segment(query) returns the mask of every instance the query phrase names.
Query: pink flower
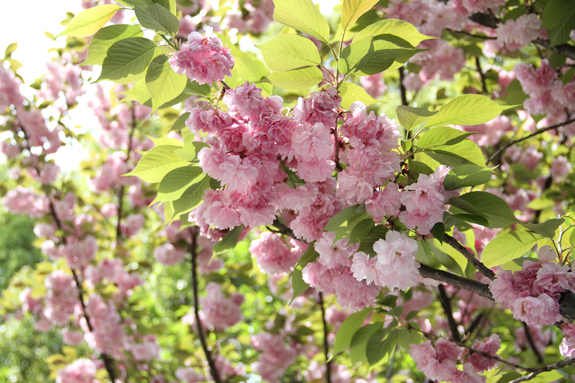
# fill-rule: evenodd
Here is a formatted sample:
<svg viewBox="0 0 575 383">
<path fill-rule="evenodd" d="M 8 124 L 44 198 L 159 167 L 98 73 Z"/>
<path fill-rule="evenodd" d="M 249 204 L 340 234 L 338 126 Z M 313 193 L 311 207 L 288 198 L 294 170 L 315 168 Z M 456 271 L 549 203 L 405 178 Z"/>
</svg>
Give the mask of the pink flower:
<svg viewBox="0 0 575 383">
<path fill-rule="evenodd" d="M 200 383 L 205 381 L 205 380 L 204 376 L 200 373 L 196 372 L 194 369 L 190 368 L 178 368 L 175 373 L 175 377 L 179 380 L 185 383 Z"/>
<path fill-rule="evenodd" d="M 420 264 L 416 261 L 414 256 L 418 249 L 417 242 L 409 238 L 404 234 L 392 230 L 387 233 L 385 240 L 381 239 L 374 243 L 373 248 L 377 255 L 377 267 L 379 272 L 377 284 L 381 286 L 385 286 L 391 289 L 397 288 L 401 290 L 405 290 L 418 283 L 419 270 Z"/>
<path fill-rule="evenodd" d="M 508 50 L 516 50 L 528 44 L 532 41 L 539 37 L 540 33 L 539 30 L 541 26 L 542 22 L 535 14 L 525 14 L 515 20 L 511 19 L 500 25 L 496 30 L 498 40 L 499 40 L 507 44 Z"/>
<path fill-rule="evenodd" d="M 220 331 L 232 326 L 242 319 L 242 314 L 240 308 L 240 306 L 243 301 L 243 296 L 239 294 L 235 293 L 231 298 L 227 298 L 222 292 L 221 286 L 215 283 L 211 282 L 204 288 L 207 292 L 207 296 L 200 298 L 200 302 L 204 316 L 203 322 L 208 326 L 213 327 L 216 331 Z"/>
<path fill-rule="evenodd" d="M 231 76 L 231 70 L 234 65 L 234 59 L 227 48 L 224 47 L 220 39 L 216 36 L 208 33 L 204 36 L 197 32 L 192 32 L 188 37 L 188 42 L 183 45 L 181 49 L 172 56 L 169 61 L 171 66 L 174 71 L 180 74 L 184 74 L 189 78 L 196 81 L 201 84 L 210 83 L 223 79 L 227 76 Z"/>
<path fill-rule="evenodd" d="M 58 371 L 58 374 L 56 380 L 57 383 L 95 383 L 95 377 L 97 370 L 96 365 L 91 361 L 87 359 L 78 359 L 73 363 Z"/>
<path fill-rule="evenodd" d="M 400 193 L 398 189 L 398 185 L 390 182 L 385 187 L 382 191 L 375 191 L 373 197 L 365 202 L 366 211 L 377 221 L 381 221 L 384 217 L 398 215 L 400 211 L 401 204 L 400 199 Z"/>
<path fill-rule="evenodd" d="M 554 158 L 550 171 L 552 177 L 557 178 L 562 178 L 566 176 L 571 172 L 572 168 L 572 164 L 563 156 L 558 157 Z"/>
<path fill-rule="evenodd" d="M 481 341 L 474 344 L 474 348 L 479 351 L 487 353 L 492 356 L 496 356 L 498 351 L 501 346 L 501 340 L 497 334 L 492 334 L 490 337 L 486 338 Z M 491 369 L 497 366 L 498 362 L 496 360 L 487 358 L 477 353 L 474 353 L 467 357 L 467 362 L 471 364 L 476 372 L 483 372 Z"/>
<path fill-rule="evenodd" d="M 261 234 L 257 240 L 252 241 L 249 250 L 256 259 L 258 265 L 265 274 L 274 275 L 290 272 L 299 259 L 300 254 L 297 252 L 292 252 L 290 249 L 280 236 L 270 232 L 266 232 Z"/>
<path fill-rule="evenodd" d="M 6 209 L 16 214 L 26 214 L 35 218 L 39 218 L 50 212 L 50 203 L 47 196 L 37 194 L 34 190 L 21 187 L 22 186 L 18 186 L 10 191 L 0 200 Z"/>
<path fill-rule="evenodd" d="M 385 92 L 387 88 L 384 82 L 382 74 L 379 73 L 377 74 L 365 77 L 361 77 L 360 82 L 361 85 L 371 97 L 376 98 L 380 96 Z"/>
<path fill-rule="evenodd" d="M 319 254 L 318 262 L 326 267 L 331 268 L 341 265 L 349 265 L 349 258 L 354 254 L 358 247 L 357 243 L 353 245 L 348 245 L 348 241 L 347 239 L 335 241 L 335 233 L 329 232 L 324 232 L 321 239 L 317 240 L 314 245 L 315 249 Z"/>
<path fill-rule="evenodd" d="M 399 216 L 400 220 L 410 229 L 417 229 L 420 234 L 428 234 L 435 223 L 443 221 L 443 213 L 445 209 L 445 204 L 444 189 L 441 181 L 432 176 L 428 176 L 424 174 L 420 174 L 417 182 L 406 187 L 401 195 L 401 203 L 407 208 Z"/>
<path fill-rule="evenodd" d="M 68 329 L 63 329 L 62 332 L 62 336 L 65 343 L 69 345 L 75 345 L 79 344 L 83 341 L 84 337 L 84 333 L 77 331 L 72 331 Z"/>
<path fill-rule="evenodd" d="M 527 297 L 516 299 L 513 306 L 513 315 L 515 319 L 521 320 L 530 325 L 551 325 L 561 320 L 561 316 L 559 313 L 559 306 L 557 302 L 547 294 L 542 294 L 537 297 Z"/>
<path fill-rule="evenodd" d="M 170 243 L 166 243 L 154 249 L 154 255 L 157 261 L 164 266 L 171 266 L 181 262 L 185 259 L 187 253 L 183 250 L 175 247 Z"/>
</svg>

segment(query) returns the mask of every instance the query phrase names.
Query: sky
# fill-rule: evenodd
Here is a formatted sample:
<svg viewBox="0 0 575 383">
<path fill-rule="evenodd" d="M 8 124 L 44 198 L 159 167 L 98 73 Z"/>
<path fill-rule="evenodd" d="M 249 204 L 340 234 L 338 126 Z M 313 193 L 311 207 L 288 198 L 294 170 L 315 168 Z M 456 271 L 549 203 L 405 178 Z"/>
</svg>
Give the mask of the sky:
<svg viewBox="0 0 575 383">
<path fill-rule="evenodd" d="M 12 58 L 21 62 L 24 66 L 17 71 L 23 78 L 26 84 L 30 84 L 46 71 L 46 63 L 57 54 L 53 52 L 48 53 L 49 49 L 64 46 L 66 37 L 61 37 L 54 41 L 46 36 L 44 32 L 49 32 L 55 36 L 65 28 L 58 23 L 66 18 L 66 12 L 78 13 L 82 11 L 81 0 L 0 0 L 0 10 L 3 16 L 0 26 L 0 58 L 4 57 L 4 53 L 7 46 L 14 42 L 18 42 L 18 49 L 12 54 Z M 78 145 L 72 145 L 60 149 L 54 159 L 64 171 L 75 170 L 86 154 Z M 80 102 L 79 107 L 73 110 L 71 116 L 73 126 L 78 125 L 86 127 L 96 123 L 90 110 Z M 341 2 L 340 0 L 311 0 L 316 4 L 320 3 L 320 10 L 326 14 L 330 13 L 333 7 Z M 207 0 L 211 3 L 218 3 L 218 0 Z M 32 93 L 25 93 L 27 97 Z"/>
</svg>

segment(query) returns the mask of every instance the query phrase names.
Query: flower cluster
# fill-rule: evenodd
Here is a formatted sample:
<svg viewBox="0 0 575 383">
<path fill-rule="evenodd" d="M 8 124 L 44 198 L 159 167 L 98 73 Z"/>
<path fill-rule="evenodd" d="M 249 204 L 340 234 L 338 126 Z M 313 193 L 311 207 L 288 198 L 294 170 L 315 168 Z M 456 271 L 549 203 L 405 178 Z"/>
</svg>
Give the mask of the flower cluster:
<svg viewBox="0 0 575 383">
<path fill-rule="evenodd" d="M 510 309 L 513 313 L 514 318 L 521 320 L 530 325 L 551 325 L 563 318 L 559 313 L 559 301 L 561 293 L 570 290 L 575 290 L 575 274 L 570 271 L 569 266 L 562 266 L 556 263 L 545 260 L 534 262 L 526 260 L 523 264 L 522 270 L 515 272 L 504 270 L 499 270 L 495 279 L 490 284 L 490 289 L 495 300 L 504 307 Z M 556 256 L 555 252 L 550 252 L 552 257 Z M 540 258 L 544 252 L 540 251 Z"/>
<path fill-rule="evenodd" d="M 261 375 L 262 379 L 270 383 L 279 383 L 286 369 L 295 362 L 298 353 L 295 348 L 287 345 L 283 336 L 279 334 L 263 333 L 255 335 L 252 339 L 252 344 L 256 350 L 262 352 L 258 357 L 258 361 L 251 365 L 253 371 Z"/>
<path fill-rule="evenodd" d="M 217 331 L 220 331 L 232 326 L 237 323 L 242 319 L 242 314 L 239 306 L 244 302 L 244 298 L 241 294 L 235 293 L 229 298 L 224 295 L 221 286 L 212 282 L 206 286 L 207 296 L 200 298 L 200 302 L 202 309 L 203 317 L 202 322 L 206 325 L 212 327 Z"/>
<path fill-rule="evenodd" d="M 234 59 L 228 49 L 224 47 L 220 39 L 216 36 L 208 33 L 204 36 L 197 32 L 192 32 L 188 37 L 188 41 L 170 58 L 169 62 L 173 70 L 180 74 L 184 74 L 189 78 L 196 81 L 201 84 L 210 83 L 223 79 L 227 76 L 231 76 L 231 70 L 234 65 Z"/>
</svg>

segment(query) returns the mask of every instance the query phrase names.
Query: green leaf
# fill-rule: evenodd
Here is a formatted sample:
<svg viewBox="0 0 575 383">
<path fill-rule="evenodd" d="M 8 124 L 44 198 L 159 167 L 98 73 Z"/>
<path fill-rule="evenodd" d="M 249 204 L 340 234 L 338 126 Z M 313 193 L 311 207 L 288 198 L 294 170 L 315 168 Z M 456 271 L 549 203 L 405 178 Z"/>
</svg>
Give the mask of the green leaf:
<svg viewBox="0 0 575 383">
<path fill-rule="evenodd" d="M 433 37 L 426 36 L 422 34 L 411 24 L 405 21 L 396 19 L 385 19 L 369 26 L 358 33 L 353 40 L 354 42 L 374 36 L 387 35 L 396 36 L 407 42 L 414 47 L 418 45 L 422 41 L 428 39 L 433 39 Z"/>
<path fill-rule="evenodd" d="M 82 65 L 102 65 L 107 55 L 108 49 L 116 42 L 123 39 L 133 37 L 143 37 L 143 32 L 139 26 L 133 25 L 119 24 L 105 27 L 100 30 L 92 37 L 88 49 L 88 53 L 86 58 Z"/>
<path fill-rule="evenodd" d="M 291 276 L 291 281 L 293 292 L 292 298 L 290 304 L 290 306 L 294 299 L 304 293 L 308 290 L 310 286 L 303 280 L 302 273 L 302 268 L 299 266 L 293 269 Z"/>
<path fill-rule="evenodd" d="M 383 322 L 376 322 L 362 327 L 353 334 L 350 345 L 350 355 L 352 364 L 358 363 L 367 360 L 366 350 L 367 344 L 370 338 L 378 331 L 382 328 Z"/>
<path fill-rule="evenodd" d="M 265 44 L 256 46 L 261 50 L 267 66 L 273 71 L 277 71 L 282 72 L 312 66 L 316 66 L 321 64 L 321 59 L 316 46 L 312 41 L 302 36 L 291 34 L 278 35 L 277 37 Z"/>
<path fill-rule="evenodd" d="M 11 58 L 11 54 L 15 51 L 17 50 L 18 44 L 19 43 L 12 43 L 8 45 L 5 51 L 5 59 Z"/>
<path fill-rule="evenodd" d="M 431 232 L 436 239 L 440 242 L 443 243 L 443 239 L 445 232 L 445 226 L 443 222 L 438 222 L 432 227 Z"/>
<path fill-rule="evenodd" d="M 219 242 L 215 244 L 213 249 L 215 253 L 219 253 L 225 250 L 232 249 L 237 245 L 239 238 L 244 227 L 243 224 L 239 226 L 235 227 L 224 236 Z"/>
<path fill-rule="evenodd" d="M 132 37 L 115 42 L 109 49 L 102 66 L 102 71 L 98 81 L 105 79 L 112 80 L 119 83 L 126 83 L 135 82 L 141 79 L 145 78 L 146 70 L 151 61 L 154 56 L 156 46 L 151 40 L 140 37 Z"/>
<path fill-rule="evenodd" d="M 550 371 L 544 372 L 540 374 L 529 380 L 530 383 L 550 383 L 555 382 L 561 379 L 566 377 L 560 373 L 561 372 L 554 370 L 556 371 Z"/>
<path fill-rule="evenodd" d="M 371 9 L 379 0 L 342 0 L 342 12 L 341 21 L 342 27 L 344 31 L 346 30 L 356 22 L 359 17 Z"/>
<path fill-rule="evenodd" d="M 466 138 L 473 134 L 473 133 L 464 132 L 450 127 L 441 126 L 429 130 L 421 134 L 416 144 L 419 149 L 427 149 L 445 146 L 450 146 L 455 145 L 462 141 Z"/>
<path fill-rule="evenodd" d="M 432 240 L 422 240 L 417 242 L 418 244 L 418 251 L 415 255 L 416 260 L 420 263 L 433 268 L 439 268 L 440 264 L 437 260 L 434 253 L 435 249 L 432 245 Z"/>
<path fill-rule="evenodd" d="M 427 121 L 427 120 L 438 112 L 429 111 L 426 107 L 417 108 L 403 105 L 399 105 L 396 109 L 397 116 L 400 123 L 404 128 L 408 131 L 417 126 Z"/>
<path fill-rule="evenodd" d="M 483 154 L 477 145 L 472 140 L 464 140 L 454 145 L 450 145 L 438 146 L 431 149 L 425 149 L 424 153 L 432 158 L 436 161 L 442 164 L 453 167 L 468 164 L 474 164 L 485 168 L 485 160 Z"/>
<path fill-rule="evenodd" d="M 543 17 L 542 27 L 547 28 L 547 32 L 552 46 L 563 44 L 569 41 L 569 35 L 571 30 L 575 29 L 575 8 L 571 2 L 567 0 L 549 0 L 546 5 Z"/>
<path fill-rule="evenodd" d="M 443 183 L 446 190 L 454 190 L 459 188 L 480 185 L 488 182 L 491 177 L 491 170 L 489 169 L 474 165 L 459 165 L 452 168 L 446 176 Z"/>
<path fill-rule="evenodd" d="M 174 152 L 176 154 L 183 160 L 190 162 L 194 161 L 197 157 L 197 153 L 204 147 L 209 147 L 209 145 L 205 143 L 201 142 L 191 142 L 186 144 L 183 148 L 179 149 Z"/>
<path fill-rule="evenodd" d="M 307 89 L 320 83 L 323 79 L 323 74 L 318 68 L 314 67 L 284 72 L 275 72 L 269 75 L 268 78 L 271 83 L 279 88 L 286 90 L 296 90 Z"/>
<path fill-rule="evenodd" d="M 304 267 L 309 263 L 314 261 L 319 257 L 319 253 L 315 250 L 315 245 L 314 247 L 315 242 L 313 242 L 309 244 L 309 245 L 305 252 L 304 252 L 300 258 L 300 259 L 297 264 L 299 266 L 302 268 Z"/>
<path fill-rule="evenodd" d="M 361 327 L 363 323 L 371 312 L 372 312 L 372 308 L 365 308 L 358 312 L 354 313 L 347 317 L 340 327 L 336 335 L 334 345 L 333 356 L 341 352 L 350 347 L 351 342 L 354 335 Z"/>
<path fill-rule="evenodd" d="M 542 236 L 552 239 L 555 237 L 555 233 L 558 228 L 562 225 L 565 220 L 563 219 L 551 219 L 542 223 L 522 223 L 523 226 L 533 231 Z"/>
<path fill-rule="evenodd" d="M 165 103 L 173 99 L 183 92 L 187 82 L 187 78 L 183 75 L 178 74 L 173 71 L 168 61 L 168 57 L 164 55 L 160 55 L 153 59 L 148 68 L 146 75 L 146 86 L 152 100 L 152 112 Z"/>
<path fill-rule="evenodd" d="M 363 103 L 367 106 L 371 105 L 375 103 L 379 103 L 383 102 L 375 99 L 368 94 L 367 93 L 364 88 L 356 84 L 349 82 L 342 82 L 339 89 L 341 98 L 341 107 L 345 109 L 349 109 L 353 102 L 359 101 Z"/>
<path fill-rule="evenodd" d="M 519 222 L 506 202 L 497 196 L 487 192 L 475 191 L 476 192 L 467 193 L 458 197 L 451 198 L 447 203 L 460 210 L 466 213 L 487 219 L 490 228 L 499 228 L 506 227 L 514 223 Z"/>
<path fill-rule="evenodd" d="M 188 161 L 182 161 L 179 156 L 172 152 L 174 146 L 160 146 L 153 148 L 144 154 L 133 171 L 125 175 L 128 176 L 136 176 L 146 182 L 153 183 L 160 182 L 168 173 L 174 169 L 189 165 Z"/>
<path fill-rule="evenodd" d="M 113 17 L 118 10 L 122 9 L 121 5 L 113 4 L 108 4 L 104 5 L 100 5 L 84 10 L 73 18 L 66 27 L 64 31 L 57 36 L 85 37 L 90 36 L 97 32 L 101 28 Z"/>
<path fill-rule="evenodd" d="M 366 238 L 371 231 L 375 228 L 375 224 L 372 218 L 366 218 L 355 225 L 351 231 L 349 238 L 349 244 L 357 243 L 361 241 Z"/>
<path fill-rule="evenodd" d="M 177 200 L 172 202 L 174 210 L 174 217 L 177 217 L 181 215 L 190 211 L 197 206 L 202 202 L 205 191 L 210 187 L 211 178 L 205 175 L 204 175 L 202 180 L 191 185 L 184 193 L 181 198 Z"/>
<path fill-rule="evenodd" d="M 191 185 L 202 180 L 202 169 L 198 167 L 184 166 L 170 171 L 161 181 L 159 187 L 156 201 L 173 201 L 179 199 Z"/>
<path fill-rule="evenodd" d="M 387 355 L 392 353 L 397 343 L 397 330 L 395 329 L 390 330 L 388 328 L 377 331 L 370 339 L 367 344 L 366 351 L 366 355 L 370 366 L 374 366 L 379 362 Z"/>
<path fill-rule="evenodd" d="M 385 237 L 387 230 L 382 227 L 384 226 L 378 225 L 370 232 L 366 238 L 361 241 L 358 250 L 370 255 L 375 255 L 375 251 L 373 250 L 373 246 L 376 241 Z"/>
<path fill-rule="evenodd" d="M 506 108 L 496 103 L 487 97 L 480 95 L 462 95 L 449 102 L 438 110 L 438 113 L 428 120 L 426 124 L 427 127 L 431 126 L 451 124 L 464 125 L 475 125 L 485 123 L 490 121 L 499 115 Z"/>
<path fill-rule="evenodd" d="M 353 205 L 343 210 L 331 218 L 328 222 L 324 228 L 324 231 L 328 231 L 333 232 L 336 230 L 353 217 L 357 216 L 356 210 L 361 205 Z"/>
<path fill-rule="evenodd" d="M 318 9 L 311 0 L 274 0 L 275 7 L 274 12 L 274 19 L 278 22 L 301 32 L 306 33 L 320 40 L 329 45 L 329 41 L 330 31 L 328 23 Z"/>
<path fill-rule="evenodd" d="M 170 11 L 160 4 L 153 4 L 147 7 L 137 6 L 135 8 L 136 16 L 141 25 L 145 28 L 164 33 L 174 35 L 178 32 L 180 26 L 178 18 L 171 13 Z"/>
<path fill-rule="evenodd" d="M 521 257 L 535 245 L 543 237 L 538 234 L 525 231 L 513 231 L 515 232 L 500 233 L 498 236 L 488 243 L 483 252 L 481 261 L 489 268 L 502 265 L 517 258 Z"/>
<path fill-rule="evenodd" d="M 179 131 L 185 128 L 186 128 L 185 121 L 189 118 L 190 114 L 190 112 L 186 112 L 179 116 L 175 123 L 173 125 L 170 131 Z"/>
</svg>

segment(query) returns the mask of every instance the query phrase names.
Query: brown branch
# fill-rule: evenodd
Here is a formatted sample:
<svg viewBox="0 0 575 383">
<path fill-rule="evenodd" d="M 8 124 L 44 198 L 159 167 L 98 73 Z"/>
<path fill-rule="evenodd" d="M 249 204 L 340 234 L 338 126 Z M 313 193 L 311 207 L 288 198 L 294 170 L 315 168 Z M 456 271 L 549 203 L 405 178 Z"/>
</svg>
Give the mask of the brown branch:
<svg viewBox="0 0 575 383">
<path fill-rule="evenodd" d="M 444 310 L 452 336 L 452 340 L 459 341 L 461 340 L 461 336 L 458 329 L 458 326 L 454 319 L 451 307 L 451 301 L 448 297 L 445 290 L 444 286 L 440 284 L 438 287 L 439 295 L 439 300 Z"/>
<path fill-rule="evenodd" d="M 444 234 L 443 241 L 462 254 L 479 272 L 491 280 L 495 279 L 495 273 L 487 267 L 472 254 L 469 250 L 462 245 L 455 239 L 448 234 Z"/>
<path fill-rule="evenodd" d="M 452 285 L 474 293 L 491 300 L 494 300 L 487 284 L 482 283 L 471 279 L 464 278 L 448 272 L 432 268 L 425 265 L 421 264 L 419 270 L 422 277 L 431 279 L 450 284 Z"/>
<path fill-rule="evenodd" d="M 575 358 L 564 360 L 557 363 L 539 368 L 534 369 L 530 369 L 531 373 L 523 377 L 513 380 L 508 383 L 517 383 L 530 380 L 536 377 L 540 373 L 559 369 L 570 365 L 575 364 Z"/>
<path fill-rule="evenodd" d="M 473 34 L 469 32 L 462 30 L 454 30 L 447 28 L 446 30 L 452 33 L 457 34 L 461 34 L 474 38 L 489 40 L 494 40 L 498 38 L 496 37 L 484 35 L 479 35 Z"/>
<path fill-rule="evenodd" d="M 326 320 L 324 304 L 323 295 L 320 291 L 319 293 L 319 304 L 321 309 L 323 328 L 324 337 L 323 341 L 325 361 L 326 367 L 326 383 L 332 383 L 331 374 L 331 362 L 329 356 L 329 346 L 328 337 L 329 333 Z"/>
<path fill-rule="evenodd" d="M 222 383 L 220 376 L 207 344 L 202 327 L 199 311 L 200 312 L 198 293 L 197 263 L 197 233 L 194 233 L 192 237 L 192 242 L 190 247 L 192 275 L 192 288 L 194 304 L 194 312 L 198 336 L 210 369 L 210 373 L 215 383 Z"/>
<path fill-rule="evenodd" d="M 486 79 L 485 73 L 483 71 L 481 66 L 480 59 L 478 56 L 475 56 L 475 61 L 478 73 L 479 73 L 481 80 L 482 85 L 482 89 L 481 93 L 486 94 L 487 94 L 487 90 Z"/>
<path fill-rule="evenodd" d="M 482 323 L 484 319 L 484 315 L 481 313 L 479 313 L 473 320 L 469 325 L 467 329 L 465 330 L 465 334 L 472 334 L 475 330 Z"/>
<path fill-rule="evenodd" d="M 523 323 L 522 323 L 527 340 L 532 350 L 536 356 L 539 363 L 543 363 L 543 357 L 541 354 L 534 341 L 530 330 L 528 326 L 524 321 Z"/>
<path fill-rule="evenodd" d="M 399 82 L 400 94 L 402 103 L 402 105 L 407 106 L 408 106 L 407 96 L 406 89 L 403 83 L 404 79 L 405 79 L 404 68 L 400 66 L 399 71 Z"/>
<path fill-rule="evenodd" d="M 558 128 L 575 122 L 575 119 L 569 119 L 565 121 L 548 127 L 538 129 L 532 133 L 526 136 L 519 139 L 514 140 L 508 143 L 501 148 L 496 151 L 488 160 L 488 162 L 492 162 L 498 155 L 502 155 L 505 150 L 510 147 L 518 143 L 526 140 L 533 137 L 550 130 L 553 130 Z"/>
</svg>

